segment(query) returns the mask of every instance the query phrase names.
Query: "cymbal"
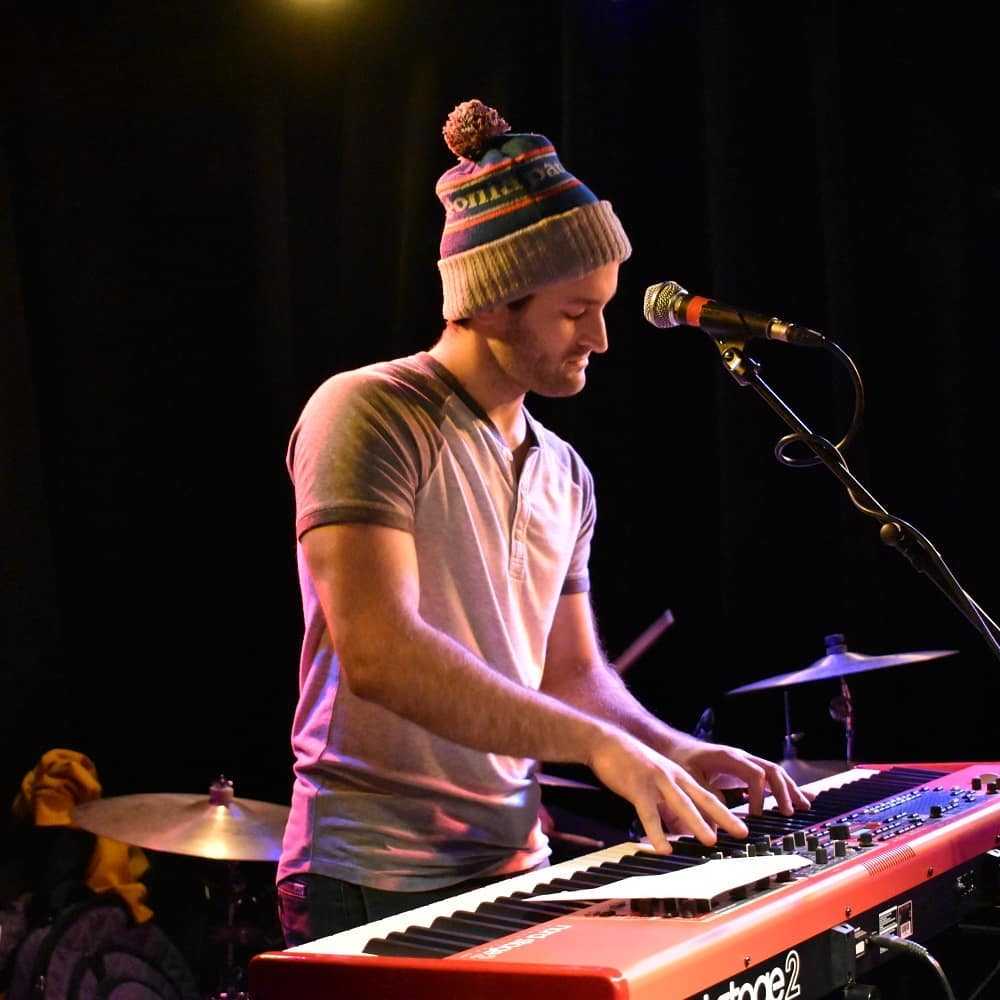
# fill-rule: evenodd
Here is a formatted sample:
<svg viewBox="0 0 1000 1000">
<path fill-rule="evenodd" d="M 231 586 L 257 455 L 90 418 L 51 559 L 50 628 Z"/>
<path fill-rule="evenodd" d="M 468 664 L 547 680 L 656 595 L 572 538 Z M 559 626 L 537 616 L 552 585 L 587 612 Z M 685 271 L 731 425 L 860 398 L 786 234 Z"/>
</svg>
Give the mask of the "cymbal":
<svg viewBox="0 0 1000 1000">
<path fill-rule="evenodd" d="M 76 824 L 85 830 L 142 848 L 211 859 L 234 861 L 276 861 L 279 857 L 284 827 L 289 811 L 289 807 L 248 799 L 232 798 L 226 803 L 217 804 L 209 796 L 193 794 L 155 793 L 127 795 L 97 800 L 77 805 L 74 816 Z"/>
<path fill-rule="evenodd" d="M 732 689 L 727 694 L 738 694 L 774 688 L 785 687 L 826 679 L 834 679 L 852 674 L 955 655 L 958 650 L 934 650 L 878 656 L 871 656 L 843 651 L 830 654 L 816 661 L 808 667 L 797 671 L 778 675 Z"/>
<path fill-rule="evenodd" d="M 601 789 L 597 786 L 573 779 L 537 772 L 535 776 L 539 784 L 545 786 L 569 788 L 598 791 Z"/>
</svg>

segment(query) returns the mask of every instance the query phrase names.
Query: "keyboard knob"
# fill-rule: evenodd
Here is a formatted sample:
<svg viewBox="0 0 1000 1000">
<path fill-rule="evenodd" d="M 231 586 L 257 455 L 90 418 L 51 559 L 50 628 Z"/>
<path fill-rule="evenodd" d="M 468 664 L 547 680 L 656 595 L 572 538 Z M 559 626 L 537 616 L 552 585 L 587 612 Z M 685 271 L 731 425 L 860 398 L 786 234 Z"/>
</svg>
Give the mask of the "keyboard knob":
<svg viewBox="0 0 1000 1000">
<path fill-rule="evenodd" d="M 827 848 L 820 846 L 816 848 L 814 853 L 815 857 L 815 865 L 825 865 L 828 861 Z"/>
<path fill-rule="evenodd" d="M 850 825 L 846 823 L 833 823 L 829 829 L 830 837 L 835 841 L 841 841 L 850 838 Z"/>
</svg>

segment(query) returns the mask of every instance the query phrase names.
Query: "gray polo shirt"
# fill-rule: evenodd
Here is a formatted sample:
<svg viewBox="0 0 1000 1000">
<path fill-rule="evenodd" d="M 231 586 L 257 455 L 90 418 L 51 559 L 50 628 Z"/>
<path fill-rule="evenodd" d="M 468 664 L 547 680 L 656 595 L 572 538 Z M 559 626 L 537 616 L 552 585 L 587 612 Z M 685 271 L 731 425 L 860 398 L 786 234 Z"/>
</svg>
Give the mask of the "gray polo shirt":
<svg viewBox="0 0 1000 1000">
<path fill-rule="evenodd" d="M 420 613 L 426 622 L 459 642 L 504 676 L 534 690 L 540 686 L 549 631 L 560 595 L 589 589 L 587 564 L 595 517 L 592 478 L 576 451 L 527 415 L 532 444 L 516 482 L 511 453 L 494 425 L 448 370 L 426 353 L 333 376 L 307 402 L 290 442 L 287 464 L 295 486 L 297 539 L 321 524 L 368 522 L 413 533 L 420 578 Z M 340 677 L 335 636 L 330 635 L 299 544 L 298 563 L 305 622 L 293 736 L 295 783 L 277 878 L 309 871 L 380 889 L 414 891 L 443 887 L 466 879 L 511 873 L 537 866 L 550 852 L 537 820 L 539 794 L 530 760 L 471 750 L 436 735 L 352 693 Z M 411 667 L 402 660 L 393 666 L 404 673 Z"/>
</svg>

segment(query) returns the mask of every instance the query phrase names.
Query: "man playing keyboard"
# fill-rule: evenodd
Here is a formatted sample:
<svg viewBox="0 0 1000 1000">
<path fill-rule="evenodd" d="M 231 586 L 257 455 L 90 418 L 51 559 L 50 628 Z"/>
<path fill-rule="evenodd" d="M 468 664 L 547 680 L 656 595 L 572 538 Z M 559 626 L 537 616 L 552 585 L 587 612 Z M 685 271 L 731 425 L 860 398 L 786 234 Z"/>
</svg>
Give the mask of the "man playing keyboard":
<svg viewBox="0 0 1000 1000">
<path fill-rule="evenodd" d="M 738 837 L 747 831 L 711 788 L 724 775 L 748 785 L 753 812 L 769 788 L 786 815 L 809 801 L 779 766 L 738 749 L 700 742 L 665 725 L 635 701 L 602 656 L 589 600 L 588 559 L 595 519 L 594 482 L 577 452 L 535 420 L 523 405 L 527 391 L 551 397 L 572 396 L 584 387 L 589 356 L 608 347 L 603 310 L 616 291 L 618 268 L 632 250 L 614 210 L 567 171 L 544 136 L 512 133 L 496 112 L 473 100 L 457 107 L 445 126 L 446 141 L 460 161 L 437 182 L 445 216 L 440 262 L 446 330 L 430 352 L 335 375 L 311 396 L 291 437 L 287 463 L 295 486 L 299 573 L 306 621 L 294 724 L 295 784 L 278 876 L 279 905 L 287 944 L 300 944 L 545 864 L 549 851 L 538 822 L 539 788 L 531 773 L 534 760 L 586 763 L 606 786 L 632 803 L 654 848 L 669 852 L 663 824 L 712 844 L 718 827 Z"/>
</svg>

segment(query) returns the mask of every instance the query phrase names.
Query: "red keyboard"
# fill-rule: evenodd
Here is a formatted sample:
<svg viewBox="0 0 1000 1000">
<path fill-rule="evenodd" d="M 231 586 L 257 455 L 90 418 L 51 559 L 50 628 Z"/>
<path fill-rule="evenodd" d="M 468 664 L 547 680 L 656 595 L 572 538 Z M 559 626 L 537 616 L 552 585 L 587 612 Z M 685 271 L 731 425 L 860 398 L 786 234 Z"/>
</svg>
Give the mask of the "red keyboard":
<svg viewBox="0 0 1000 1000">
<path fill-rule="evenodd" d="M 637 844 L 623 844 L 285 951 L 257 956 L 250 965 L 250 983 L 253 1000 L 375 998 L 501 1000 L 543 997 L 549 1000 L 802 1000 L 823 997 L 886 958 L 866 937 L 874 932 L 925 941 L 995 898 L 1000 854 L 1000 764 L 882 765 L 856 768 L 805 786 L 818 793 L 811 811 L 784 818 L 772 807 L 750 821 L 747 842 L 723 837 L 713 849 L 680 837 L 671 856 L 654 855 Z M 805 863 L 791 872 L 753 880 L 706 899 L 671 896 L 669 874 L 748 855 L 798 855 Z M 662 898 L 629 899 L 615 894 L 615 883 L 637 874 L 666 874 Z M 581 888 L 595 891 L 594 900 L 534 901 L 534 896 Z"/>
</svg>

